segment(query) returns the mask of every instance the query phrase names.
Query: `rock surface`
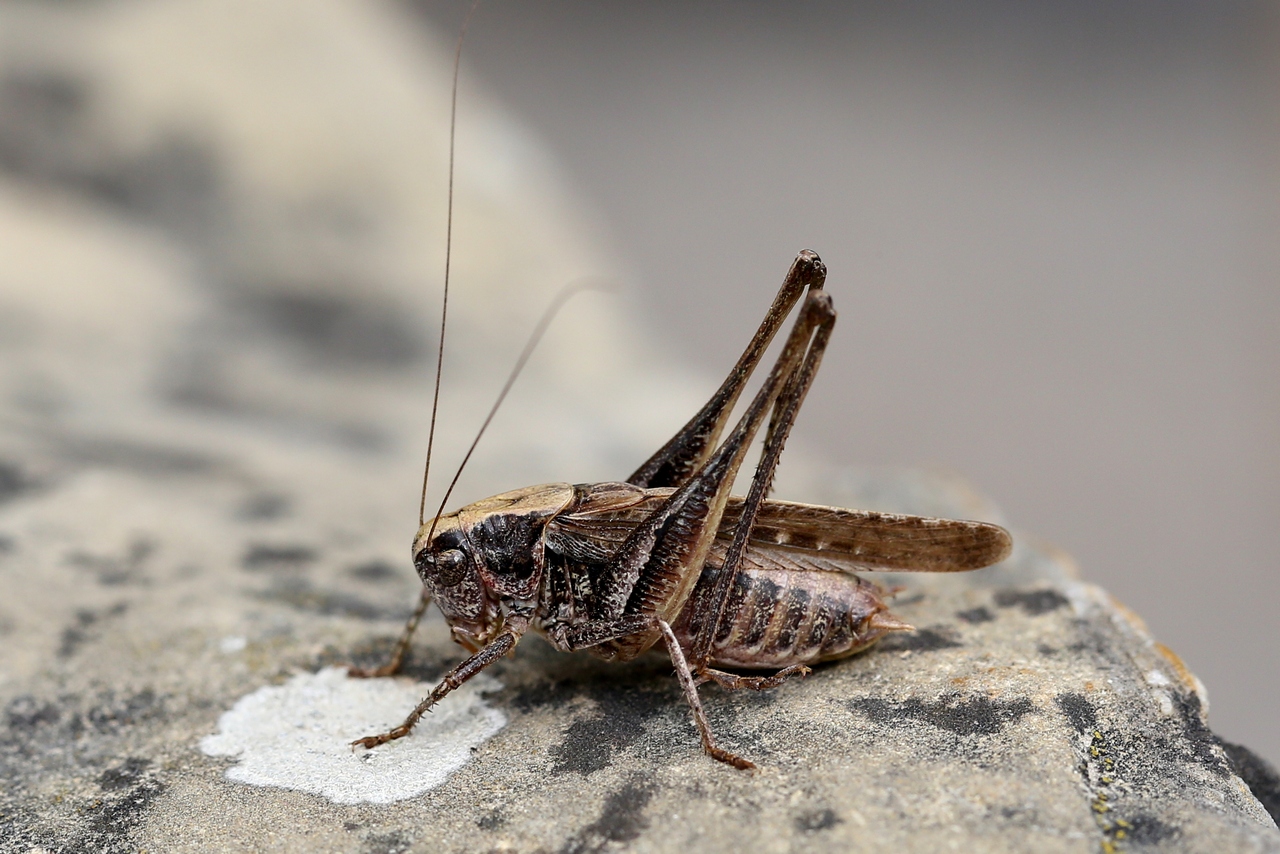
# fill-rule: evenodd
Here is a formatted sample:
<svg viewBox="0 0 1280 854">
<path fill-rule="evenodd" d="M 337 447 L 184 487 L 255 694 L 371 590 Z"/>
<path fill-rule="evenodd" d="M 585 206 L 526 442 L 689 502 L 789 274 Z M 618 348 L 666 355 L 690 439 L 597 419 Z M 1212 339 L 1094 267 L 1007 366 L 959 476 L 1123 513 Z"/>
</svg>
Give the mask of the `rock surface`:
<svg viewBox="0 0 1280 854">
<path fill-rule="evenodd" d="M 373 686 L 322 668 L 384 657 L 417 590 L 407 559 L 428 410 L 432 315 L 441 250 L 449 49 L 410 41 L 389 8 L 337 0 L 288 3 L 143 2 L 0 7 L 0 707 L 0 849 L 7 851 L 662 851 L 695 850 L 1280 851 L 1274 769 L 1209 730 L 1204 689 L 1122 606 L 1076 576 L 1068 558 L 1021 532 L 1006 564 L 960 577 L 902 576 L 895 611 L 920 628 L 763 695 L 703 690 L 712 725 L 724 743 L 762 766 L 748 776 L 704 758 L 668 662 L 656 654 L 624 667 L 558 654 L 536 638 L 494 668 L 489 685 L 403 742 L 360 755 L 331 748 L 403 715 L 403 704 L 459 657 L 438 614 L 425 621 L 405 678 Z M 574 211 L 520 133 L 472 92 L 460 131 L 457 280 L 438 470 L 457 460 L 538 313 L 563 282 L 607 271 Z M 624 475 L 693 410 L 707 391 L 647 349 L 617 301 L 586 295 L 561 316 L 459 488 L 459 501 L 543 480 L 599 481 Z M 802 500 L 1001 521 L 998 511 L 953 480 L 935 475 L 827 472 L 800 453 L 785 458 L 781 494 Z M 432 756 L 431 738 L 471 716 L 491 722 L 442 783 L 403 758 Z M 293 754 L 253 740 L 273 726 L 308 743 Z M 309 764 L 313 782 L 290 789 L 257 784 Z M 370 710 L 360 732 L 329 725 Z"/>
</svg>

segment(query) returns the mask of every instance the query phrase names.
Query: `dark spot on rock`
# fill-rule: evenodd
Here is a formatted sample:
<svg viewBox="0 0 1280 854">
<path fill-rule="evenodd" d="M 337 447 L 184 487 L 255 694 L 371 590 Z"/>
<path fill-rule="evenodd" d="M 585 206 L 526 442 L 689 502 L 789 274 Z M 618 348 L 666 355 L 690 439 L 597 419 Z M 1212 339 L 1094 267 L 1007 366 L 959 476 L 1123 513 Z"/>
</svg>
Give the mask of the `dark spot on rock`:
<svg viewBox="0 0 1280 854">
<path fill-rule="evenodd" d="M 87 183 L 89 190 L 99 198 L 135 216 L 158 223 L 168 230 L 190 238 L 207 238 L 207 229 L 223 202 L 219 191 L 223 182 L 218 158 L 209 145 L 185 132 L 166 129 L 145 149 L 133 156 L 102 163 Z"/>
<path fill-rule="evenodd" d="M 809 811 L 801 814 L 795 818 L 795 826 L 800 832 L 813 833 L 828 829 L 843 822 L 831 808 Z"/>
<path fill-rule="evenodd" d="M 249 547 L 241 560 L 242 568 L 252 571 L 298 570 L 315 561 L 318 557 L 315 551 L 308 546 L 299 544 L 283 545 L 254 544 Z"/>
<path fill-rule="evenodd" d="M 1096 730 L 1098 726 L 1098 722 L 1096 709 L 1090 701 L 1081 694 L 1073 693 L 1058 694 L 1055 700 L 1056 704 L 1069 721 L 1076 732 L 1082 734 Z"/>
<path fill-rule="evenodd" d="M 363 581 L 376 582 L 381 582 L 395 579 L 401 576 L 401 572 L 384 560 L 375 559 L 351 567 L 346 571 L 352 576 Z"/>
<path fill-rule="evenodd" d="M 366 838 L 363 850 L 367 854 L 403 854 L 411 849 L 413 840 L 405 834 L 400 832 L 389 832 L 391 833 L 372 835 Z"/>
<path fill-rule="evenodd" d="M 137 783 L 141 775 L 150 765 L 150 760 L 139 757 L 129 757 L 121 764 L 105 771 L 99 777 L 99 786 L 106 791 L 115 791 L 131 787 Z"/>
<path fill-rule="evenodd" d="M 1154 845 L 1174 839 L 1181 835 L 1179 828 L 1169 825 L 1150 815 L 1141 814 L 1127 819 L 1128 827 L 1125 828 L 1125 841 L 1140 845 Z"/>
<path fill-rule="evenodd" d="M 77 623 L 63 629 L 57 654 L 58 658 L 70 658 L 85 641 L 88 636 L 84 628 L 92 623 L 94 616 L 92 612 L 82 610 L 77 613 Z"/>
<path fill-rule="evenodd" d="M 637 773 L 632 775 L 624 786 L 606 797 L 600 816 L 569 839 L 561 850 L 561 854 L 598 854 L 614 843 L 627 843 L 636 840 L 649 824 L 643 813 L 654 793 L 654 783 Z"/>
<path fill-rule="evenodd" d="M 343 829 L 349 832 L 353 832 L 360 829 L 363 826 L 355 822 L 349 821 L 343 822 Z"/>
<path fill-rule="evenodd" d="M 18 731 L 29 731 L 46 724 L 56 724 L 61 716 L 59 708 L 55 703 L 38 701 L 34 696 L 28 694 L 16 697 L 10 701 L 6 709 L 6 720 L 10 729 Z"/>
<path fill-rule="evenodd" d="M 63 185 L 183 235 L 208 239 L 213 216 L 224 203 L 218 191 L 220 170 L 209 146 L 185 132 L 161 129 L 143 151 L 124 154 L 106 138 L 112 133 L 96 119 L 103 113 L 92 108 L 96 92 L 88 77 L 70 75 L 60 70 L 29 68 L 9 72 L 0 83 L 0 167 L 27 179 Z"/>
<path fill-rule="evenodd" d="M 996 605 L 1001 608 L 1020 607 L 1028 616 L 1037 616 L 1054 611 L 1069 604 L 1069 599 L 1054 588 L 1028 591 L 1010 590 L 1001 590 L 996 593 L 994 599 Z"/>
<path fill-rule="evenodd" d="M 35 487 L 35 483 L 27 478 L 19 467 L 10 462 L 0 460 L 0 504 L 14 500 Z"/>
<path fill-rule="evenodd" d="M 98 703 L 85 712 L 82 721 L 77 717 L 76 723 L 82 726 L 88 726 L 99 732 L 114 732 L 125 726 L 130 726 L 144 721 L 162 718 L 164 713 L 163 700 L 149 687 L 140 691 L 118 699 L 113 691 L 104 692 Z"/>
<path fill-rule="evenodd" d="M 995 618 L 991 611 L 985 607 L 978 607 L 968 610 L 957 612 L 955 616 L 966 623 L 975 624 L 986 623 L 994 620 Z"/>
<path fill-rule="evenodd" d="M 227 414 L 271 425 L 294 436 L 330 442 L 354 451 L 377 452 L 387 449 L 391 444 L 388 432 L 362 418 L 366 414 L 358 412 L 341 415 L 325 416 L 306 407 L 297 408 L 284 401 L 269 403 L 245 394 L 233 377 L 227 376 L 222 364 L 223 358 L 231 358 L 232 345 L 220 343 L 205 345 L 210 352 L 194 357 L 173 373 L 162 392 L 166 400 L 178 406 L 200 411 Z M 243 350 L 254 345 L 228 332 L 225 337 L 235 341 L 235 349 Z"/>
<path fill-rule="evenodd" d="M 69 460 L 77 463 L 124 469 L 148 475 L 179 475 L 200 474 L 215 470 L 219 462 L 213 457 L 187 449 L 140 443 L 121 439 L 105 440 L 82 440 L 62 445 L 63 453 Z"/>
<path fill-rule="evenodd" d="M 1221 745 L 1236 773 L 1246 784 L 1252 793 L 1276 822 L 1280 825 L 1280 775 L 1274 766 L 1244 746 L 1228 742 L 1222 740 Z"/>
<path fill-rule="evenodd" d="M 1092 636 L 1085 640 L 1074 642 L 1066 646 L 1067 651 L 1072 653 L 1089 655 L 1100 661 L 1111 661 L 1116 655 L 1105 639 L 1097 636 Z"/>
<path fill-rule="evenodd" d="M 75 654 L 79 649 L 90 637 L 89 629 L 102 619 L 117 616 L 125 612 L 128 604 L 121 602 L 101 611 L 95 611 L 91 609 L 79 609 L 75 615 L 75 623 L 63 630 L 57 654 L 59 658 L 68 658 Z"/>
<path fill-rule="evenodd" d="M 164 790 L 164 784 L 154 779 L 136 777 L 121 786 L 128 789 L 115 797 L 106 797 L 87 806 L 84 811 L 88 819 L 79 850 L 111 852 L 136 850 L 131 843 L 133 834 L 144 820 L 146 812 L 152 803 Z"/>
<path fill-rule="evenodd" d="M 1055 656 L 1059 651 L 1057 648 L 1043 643 L 1039 643 L 1036 647 L 1037 652 L 1041 655 L 1046 656 Z"/>
<path fill-rule="evenodd" d="M 1174 705 L 1181 719 L 1183 734 L 1194 760 L 1203 767 L 1219 776 L 1226 777 L 1231 773 L 1231 769 L 1223 754 L 1220 741 L 1205 723 L 1202 717 L 1202 705 L 1199 696 L 1193 693 L 1178 693 L 1173 694 Z"/>
<path fill-rule="evenodd" d="M 406 320 L 406 313 L 394 305 L 378 302 L 367 296 L 368 288 L 353 287 L 345 283 L 326 294 L 323 287 L 280 287 L 270 290 L 246 290 L 240 295 L 241 307 L 268 333 L 310 360 L 322 366 L 345 365 L 398 368 L 417 363 L 426 349 L 426 340 L 420 331 Z M 339 295 L 335 292 L 365 294 L 360 297 Z"/>
<path fill-rule="evenodd" d="M 508 818 L 502 806 L 486 812 L 476 820 L 476 826 L 483 830 L 494 830 L 501 827 L 507 823 Z"/>
<path fill-rule="evenodd" d="M 286 496 L 275 494 L 260 494 L 251 497 L 242 504 L 237 513 L 237 517 L 243 520 L 256 522 L 277 520 L 286 516 L 290 509 L 290 501 Z"/>
<path fill-rule="evenodd" d="M 1006 725 L 1016 722 L 1035 708 L 1026 698 L 1010 701 L 997 701 L 985 696 L 974 696 L 963 698 L 957 694 L 951 694 L 931 703 L 915 698 L 900 702 L 894 702 L 874 697 L 860 698 L 848 701 L 849 708 L 865 715 L 877 724 L 893 724 L 908 721 L 919 721 L 959 735 L 993 735 L 1002 731 Z"/>
<path fill-rule="evenodd" d="M 4 534 L 0 534 L 0 554 L 7 554 L 13 552 L 16 547 L 15 541 L 11 536 Z"/>
<path fill-rule="evenodd" d="M 526 714 L 536 709 L 551 705 L 557 707 L 562 706 L 573 698 L 577 691 L 574 685 L 558 681 L 542 681 L 523 687 L 512 696 L 510 703 L 521 712 Z"/>
<path fill-rule="evenodd" d="M 100 555 L 82 551 L 76 551 L 69 554 L 66 559 L 68 564 L 95 573 L 99 583 L 105 586 L 120 586 L 145 581 L 144 567 L 156 547 L 154 542 L 145 538 L 133 539 L 123 555 Z"/>
<path fill-rule="evenodd" d="M 0 83 L 0 168 L 31 178 L 45 178 L 57 173 L 69 159 L 76 159 L 76 145 L 90 93 L 87 79 L 42 69 L 23 69 L 9 72 Z"/>
<path fill-rule="evenodd" d="M 880 642 L 880 649 L 885 650 L 898 651 L 929 652 L 952 648 L 958 648 L 963 645 L 947 636 L 950 632 L 944 629 L 931 629 L 927 628 L 909 632 L 897 633 Z"/>
<path fill-rule="evenodd" d="M 589 693 L 596 702 L 596 712 L 588 717 L 574 721 L 566 730 L 560 744 L 552 749 L 551 755 L 555 762 L 552 769 L 553 774 L 572 772 L 588 775 L 610 765 L 616 752 L 627 748 L 644 734 L 645 724 L 654 717 L 663 713 L 672 701 L 669 692 L 638 689 L 632 686 L 612 685 Z"/>
<path fill-rule="evenodd" d="M 269 589 L 255 594 L 260 599 L 282 603 L 303 611 L 328 616 L 343 616 L 366 620 L 402 619 L 408 616 L 401 608 L 387 608 L 379 606 L 346 592 L 320 589 L 304 578 L 281 578 L 274 581 Z"/>
</svg>

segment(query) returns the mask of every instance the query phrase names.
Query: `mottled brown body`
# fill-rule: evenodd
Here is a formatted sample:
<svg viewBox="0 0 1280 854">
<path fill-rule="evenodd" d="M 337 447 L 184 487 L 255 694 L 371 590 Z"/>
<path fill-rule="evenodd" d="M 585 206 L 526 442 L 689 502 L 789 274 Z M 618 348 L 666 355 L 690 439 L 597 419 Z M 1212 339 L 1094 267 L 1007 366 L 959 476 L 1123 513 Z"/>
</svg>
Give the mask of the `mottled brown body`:
<svg viewBox="0 0 1280 854">
<path fill-rule="evenodd" d="M 911 628 L 888 614 L 881 587 L 852 574 L 855 570 L 894 568 L 885 562 L 928 562 L 927 536 L 947 558 L 952 569 L 964 542 L 970 546 L 969 560 L 990 559 L 990 544 L 981 544 L 984 525 L 772 501 L 764 502 L 725 607 L 726 616 L 712 640 L 712 665 L 752 669 L 778 669 L 836 659 L 861 651 L 889 632 Z M 673 493 L 674 489 L 643 489 L 624 483 L 575 485 L 573 501 L 549 517 L 544 545 L 546 576 L 532 625 L 556 643 L 567 627 L 586 624 L 606 615 L 595 586 L 634 527 Z M 670 625 L 687 652 L 707 619 L 728 547 L 741 515 L 742 499 L 731 497 L 703 567 L 650 584 L 648 597 L 631 592 L 626 613 L 639 614 L 647 610 L 674 615 Z M 658 637 L 643 645 L 630 636 L 586 648 L 605 660 L 628 660 L 650 648 Z M 564 495 L 565 484 L 542 487 L 553 504 Z"/>
<path fill-rule="evenodd" d="M 888 632 L 912 628 L 888 613 L 881 588 L 855 574 L 864 571 L 968 571 L 1007 557 L 1012 543 L 1006 530 L 990 524 L 878 513 L 769 500 L 767 496 L 784 444 L 821 361 L 836 317 L 832 300 L 822 288 L 827 270 L 815 253 L 799 254 L 759 329 L 721 387 L 679 432 L 624 482 L 540 485 L 504 493 L 423 522 L 412 552 L 425 591 L 389 666 L 360 676 L 395 672 L 427 603 L 436 601 L 458 643 L 475 653 L 447 675 L 399 728 L 355 742 L 369 748 L 406 735 L 423 714 L 446 694 L 512 650 L 529 629 L 542 633 L 561 652 L 587 651 L 607 660 L 626 662 L 662 642 L 690 705 L 706 754 L 742 769 L 753 764 L 715 745 L 696 688 L 709 680 L 727 689 L 774 687 L 789 677 L 809 672 L 806 665 L 847 656 L 866 648 Z M 798 303 L 798 317 L 765 381 L 731 429 L 729 417 L 772 338 Z M 747 497 L 733 497 L 729 491 L 753 440 L 764 429 L 763 449 Z M 719 667 L 776 670 L 771 676 L 738 676 Z"/>
<path fill-rule="evenodd" d="M 739 573 L 730 592 L 726 616 L 713 635 L 712 663 L 720 667 L 781 670 L 789 667 L 839 659 L 864 650 L 890 631 L 910 629 L 907 624 L 888 625 L 889 620 L 873 618 L 887 613 L 882 598 L 884 592 L 878 585 L 855 576 L 830 573 L 748 568 Z M 706 566 L 688 604 L 672 627 L 683 648 L 691 649 L 722 568 Z"/>
</svg>

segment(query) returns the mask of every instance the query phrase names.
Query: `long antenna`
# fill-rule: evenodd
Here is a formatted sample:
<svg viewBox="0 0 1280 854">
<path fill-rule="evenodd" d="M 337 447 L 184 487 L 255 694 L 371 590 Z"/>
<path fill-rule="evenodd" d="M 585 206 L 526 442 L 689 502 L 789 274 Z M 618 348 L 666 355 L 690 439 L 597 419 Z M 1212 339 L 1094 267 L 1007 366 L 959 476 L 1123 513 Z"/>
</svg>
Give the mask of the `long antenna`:
<svg viewBox="0 0 1280 854">
<path fill-rule="evenodd" d="M 562 288 L 545 311 L 532 333 L 499 394 L 472 442 L 448 487 L 433 520 L 426 541 L 429 542 L 434 532 L 437 521 L 472 454 L 513 385 L 552 321 L 567 301 L 581 291 L 599 289 L 590 279 L 569 283 Z"/>
<path fill-rule="evenodd" d="M 419 527 L 424 523 L 426 497 L 439 403 L 446 327 L 451 261 L 455 158 L 456 120 L 461 53 L 466 33 L 472 17 L 480 4 L 480 0 L 474 0 L 463 21 L 456 44 L 452 86 L 451 115 L 449 147 L 448 187 L 445 266 L 440 331 L 438 339 L 437 363 L 426 458 L 420 502 Z"/>
</svg>

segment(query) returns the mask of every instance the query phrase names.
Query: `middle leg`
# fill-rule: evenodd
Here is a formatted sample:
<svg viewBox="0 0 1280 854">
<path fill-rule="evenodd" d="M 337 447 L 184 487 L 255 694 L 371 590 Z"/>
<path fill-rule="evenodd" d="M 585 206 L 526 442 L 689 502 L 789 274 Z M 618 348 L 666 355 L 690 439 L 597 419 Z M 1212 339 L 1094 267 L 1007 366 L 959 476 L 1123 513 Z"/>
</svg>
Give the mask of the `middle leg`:
<svg viewBox="0 0 1280 854">
<path fill-rule="evenodd" d="M 794 676 L 807 676 L 811 671 L 807 665 L 800 664 L 787 667 L 770 676 L 742 676 L 706 667 L 699 669 L 697 679 L 699 685 L 712 680 L 723 689 L 730 690 L 750 689 L 758 691 L 775 688 Z"/>
</svg>

